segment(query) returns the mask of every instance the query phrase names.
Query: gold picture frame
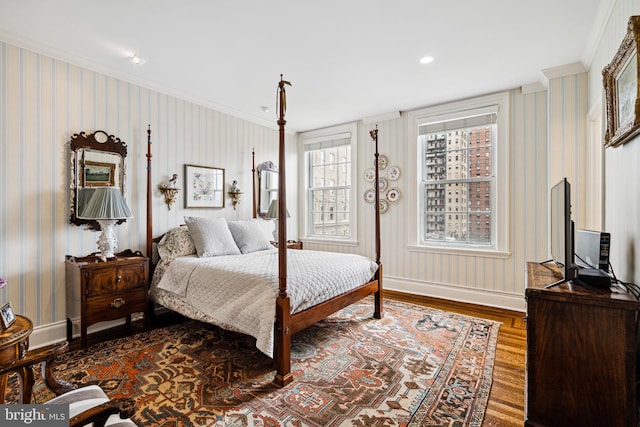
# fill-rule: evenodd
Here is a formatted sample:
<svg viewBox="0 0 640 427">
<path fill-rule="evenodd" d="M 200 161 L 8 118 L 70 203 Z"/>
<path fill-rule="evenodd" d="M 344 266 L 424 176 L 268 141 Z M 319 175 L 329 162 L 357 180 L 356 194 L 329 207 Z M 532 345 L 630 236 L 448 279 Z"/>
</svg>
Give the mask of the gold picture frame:
<svg viewBox="0 0 640 427">
<path fill-rule="evenodd" d="M 185 188 L 185 208 L 224 208 L 225 169 L 221 168 L 184 164 Z"/>
<path fill-rule="evenodd" d="M 626 143 L 640 133 L 640 107 L 639 84 L 640 76 L 639 72 L 638 49 L 640 42 L 640 16 L 636 15 L 629 18 L 626 34 L 614 58 L 602 71 L 606 106 L 606 130 L 603 143 L 607 147 L 616 147 Z"/>
<path fill-rule="evenodd" d="M 113 163 L 90 161 L 83 161 L 81 179 L 81 186 L 86 187 L 94 187 L 115 186 L 115 171 L 116 165 Z"/>
</svg>

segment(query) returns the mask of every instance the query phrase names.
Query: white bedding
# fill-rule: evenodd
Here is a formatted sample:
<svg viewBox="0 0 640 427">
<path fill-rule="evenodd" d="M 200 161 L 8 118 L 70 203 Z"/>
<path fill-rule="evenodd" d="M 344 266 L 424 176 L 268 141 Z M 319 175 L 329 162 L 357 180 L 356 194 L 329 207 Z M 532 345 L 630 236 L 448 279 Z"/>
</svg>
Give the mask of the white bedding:
<svg viewBox="0 0 640 427">
<path fill-rule="evenodd" d="M 200 258 L 194 255 L 176 258 L 165 268 L 158 268 L 151 287 L 151 296 L 158 303 L 189 317 L 213 323 L 224 328 L 247 334 L 256 338 L 256 347 L 268 356 L 273 357 L 275 302 L 278 290 L 278 249 L 270 249 L 242 255 L 234 255 Z M 365 257 L 359 255 L 303 250 L 287 250 L 287 293 L 290 298 L 292 313 L 296 313 L 361 285 L 371 280 L 377 268 L 377 264 Z"/>
</svg>

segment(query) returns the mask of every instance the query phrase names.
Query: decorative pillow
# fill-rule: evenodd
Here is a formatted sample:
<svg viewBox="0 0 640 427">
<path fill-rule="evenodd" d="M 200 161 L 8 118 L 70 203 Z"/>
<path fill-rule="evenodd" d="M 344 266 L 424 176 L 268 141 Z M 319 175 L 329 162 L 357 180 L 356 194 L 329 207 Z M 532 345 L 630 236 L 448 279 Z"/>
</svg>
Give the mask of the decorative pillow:
<svg viewBox="0 0 640 427">
<path fill-rule="evenodd" d="M 233 239 L 225 218 L 184 217 L 199 257 L 208 257 L 224 255 L 237 255 L 241 253 Z"/>
<path fill-rule="evenodd" d="M 179 226 L 168 231 L 161 239 L 157 246 L 158 253 L 161 259 L 167 264 L 174 260 L 176 257 L 191 255 L 197 253 L 195 245 L 186 226 Z"/>
<path fill-rule="evenodd" d="M 272 249 L 273 247 L 257 222 L 257 220 L 240 220 L 227 222 L 234 240 L 240 251 L 244 254 L 267 249 Z"/>
</svg>

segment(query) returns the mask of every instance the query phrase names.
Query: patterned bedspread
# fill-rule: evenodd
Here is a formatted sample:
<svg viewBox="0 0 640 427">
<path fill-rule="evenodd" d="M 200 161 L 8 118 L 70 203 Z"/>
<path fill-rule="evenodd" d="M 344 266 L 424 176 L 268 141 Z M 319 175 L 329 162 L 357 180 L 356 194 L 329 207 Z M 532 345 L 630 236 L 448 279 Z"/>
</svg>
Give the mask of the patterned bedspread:
<svg viewBox="0 0 640 427">
<path fill-rule="evenodd" d="M 278 290 L 278 249 L 271 249 L 248 254 L 200 258 L 194 255 L 175 259 L 165 268 L 159 265 L 152 283 L 151 297 L 160 304 L 189 317 L 215 324 L 223 328 L 247 334 L 256 338 L 256 348 L 273 358 L 275 303 Z M 290 297 L 292 313 L 299 312 L 370 281 L 377 269 L 376 263 L 361 255 L 303 250 L 287 250 L 287 293 Z"/>
</svg>

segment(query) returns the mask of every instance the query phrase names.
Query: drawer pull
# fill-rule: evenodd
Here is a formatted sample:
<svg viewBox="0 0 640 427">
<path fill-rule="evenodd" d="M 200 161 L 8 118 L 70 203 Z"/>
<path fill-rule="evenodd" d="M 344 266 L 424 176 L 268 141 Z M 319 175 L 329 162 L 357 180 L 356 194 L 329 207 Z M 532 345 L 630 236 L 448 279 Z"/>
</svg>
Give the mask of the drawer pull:
<svg viewBox="0 0 640 427">
<path fill-rule="evenodd" d="M 115 298 L 114 301 L 110 303 L 110 306 L 116 309 L 117 309 L 125 305 L 125 300 L 121 298 Z"/>
</svg>

